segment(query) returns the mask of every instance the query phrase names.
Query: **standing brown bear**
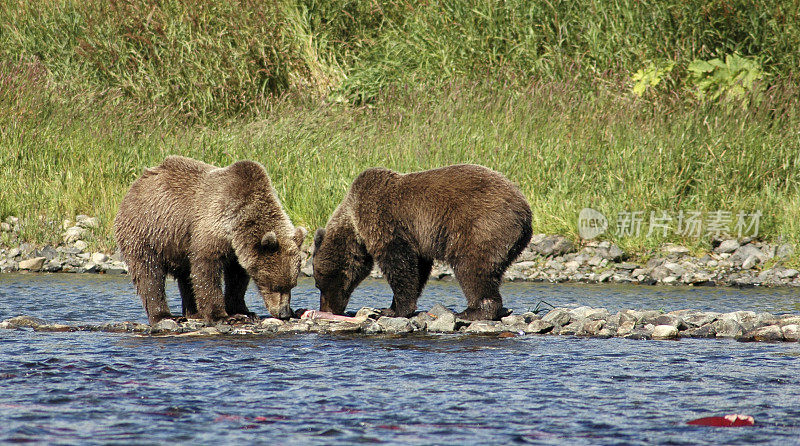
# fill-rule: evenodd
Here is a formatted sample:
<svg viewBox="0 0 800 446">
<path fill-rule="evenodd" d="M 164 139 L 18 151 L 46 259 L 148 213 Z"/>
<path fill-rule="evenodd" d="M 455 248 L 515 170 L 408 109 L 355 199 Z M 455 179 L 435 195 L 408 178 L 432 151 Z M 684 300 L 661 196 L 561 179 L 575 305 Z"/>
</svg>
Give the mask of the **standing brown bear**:
<svg viewBox="0 0 800 446">
<path fill-rule="evenodd" d="M 300 263 L 299 249 L 306 232 L 302 227 L 295 228 L 282 208 L 266 171 L 260 164 L 252 161 L 239 161 L 223 169 L 181 156 L 168 156 L 161 165 L 146 170 L 133 184 L 121 203 L 114 224 L 117 243 L 129 267 L 133 282 L 141 298 L 151 324 L 172 316 L 168 307 L 165 292 L 165 278 L 168 273 L 176 278 L 181 296 L 184 316 L 214 322 L 232 317 L 253 316 L 245 304 L 244 295 L 251 276 L 272 316 L 285 319 L 291 316 L 290 291 L 296 284 Z M 224 295 L 221 285 L 223 275 L 225 283 Z"/>
<path fill-rule="evenodd" d="M 503 273 L 529 242 L 532 232 L 530 207 L 519 189 L 501 174 L 482 166 L 463 164 L 403 175 L 384 168 L 367 169 L 356 178 L 343 201 L 334 212 L 325 228 L 316 231 L 313 264 L 315 282 L 321 293 L 320 310 L 343 314 L 353 290 L 370 272 L 374 259 L 386 277 L 394 294 L 391 308 L 382 311 L 385 315 L 408 317 L 415 312 L 418 299 L 428 278 L 434 260 L 444 261 L 451 265 L 468 302 L 467 309 L 458 316 L 469 320 L 498 319 L 501 315 L 502 301 L 499 289 Z"/>
</svg>

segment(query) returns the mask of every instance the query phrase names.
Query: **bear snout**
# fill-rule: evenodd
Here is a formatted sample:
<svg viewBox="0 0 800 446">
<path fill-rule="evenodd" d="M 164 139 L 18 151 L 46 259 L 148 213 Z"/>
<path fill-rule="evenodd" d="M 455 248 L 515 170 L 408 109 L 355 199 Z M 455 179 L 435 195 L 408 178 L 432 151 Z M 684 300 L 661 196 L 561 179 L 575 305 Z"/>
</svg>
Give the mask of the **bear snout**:
<svg viewBox="0 0 800 446">
<path fill-rule="evenodd" d="M 270 313 L 272 317 L 284 320 L 290 319 L 294 314 L 290 306 L 291 295 L 290 292 L 263 292 L 262 295 L 265 305 Z"/>
</svg>

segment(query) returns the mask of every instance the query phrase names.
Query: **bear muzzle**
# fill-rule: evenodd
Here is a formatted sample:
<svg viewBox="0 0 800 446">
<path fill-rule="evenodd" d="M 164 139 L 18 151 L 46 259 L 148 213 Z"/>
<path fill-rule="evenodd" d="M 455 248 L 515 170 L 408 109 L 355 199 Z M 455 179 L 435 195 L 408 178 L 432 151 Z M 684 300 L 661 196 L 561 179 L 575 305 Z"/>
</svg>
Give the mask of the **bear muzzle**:
<svg viewBox="0 0 800 446">
<path fill-rule="evenodd" d="M 284 320 L 290 319 L 294 313 L 290 307 L 291 293 L 289 292 L 281 293 L 283 292 L 262 292 L 262 296 L 265 304 L 272 317 Z"/>
</svg>

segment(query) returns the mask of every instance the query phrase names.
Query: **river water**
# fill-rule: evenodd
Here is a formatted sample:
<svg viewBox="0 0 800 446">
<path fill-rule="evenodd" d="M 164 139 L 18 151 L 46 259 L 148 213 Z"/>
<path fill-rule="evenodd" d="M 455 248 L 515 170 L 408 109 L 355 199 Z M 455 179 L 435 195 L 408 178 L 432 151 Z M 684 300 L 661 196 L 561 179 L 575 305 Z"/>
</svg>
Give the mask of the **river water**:
<svg viewBox="0 0 800 446">
<path fill-rule="evenodd" d="M 162 444 L 167 443 L 342 444 L 365 443 L 396 444 L 800 444 L 800 343 L 741 343 L 730 340 L 685 339 L 678 341 L 652 341 L 528 335 L 509 338 L 457 335 L 413 335 L 400 337 L 306 334 L 249 337 L 174 338 L 93 332 L 46 333 L 27 330 L 0 330 L 0 443 L 27 442 L 46 444 Z M 502 287 L 505 305 L 519 314 L 543 301 L 556 306 L 587 305 L 616 311 L 624 308 L 673 310 L 687 308 L 718 311 L 747 310 L 797 314 L 800 304 L 800 291 L 791 289 L 749 289 L 510 283 Z M 127 276 L 0 274 L 0 320 L 23 314 L 71 324 L 147 320 Z M 439 302 L 459 312 L 466 306 L 457 284 L 432 281 L 418 304 L 424 310 Z M 367 280 L 354 294 L 349 309 L 388 306 L 392 294 L 384 281 Z M 686 425 L 692 419 L 740 412 L 755 417 L 755 427 L 715 428 Z M 303 279 L 293 293 L 293 307 L 317 308 L 318 299 L 312 280 Z M 251 288 L 246 299 L 251 309 L 262 315 L 266 310 Z M 174 311 L 180 310 L 175 283 L 168 284 Z"/>
</svg>

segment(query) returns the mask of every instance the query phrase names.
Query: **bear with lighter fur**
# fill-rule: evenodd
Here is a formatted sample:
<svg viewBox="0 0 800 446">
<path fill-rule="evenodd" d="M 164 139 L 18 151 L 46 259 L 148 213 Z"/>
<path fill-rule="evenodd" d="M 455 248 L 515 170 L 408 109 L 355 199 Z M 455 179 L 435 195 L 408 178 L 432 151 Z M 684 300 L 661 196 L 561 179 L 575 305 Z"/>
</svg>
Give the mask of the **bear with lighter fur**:
<svg viewBox="0 0 800 446">
<path fill-rule="evenodd" d="M 382 168 L 370 168 L 358 176 L 324 228 L 317 231 L 314 238 L 313 272 L 316 284 L 320 291 L 320 310 L 343 314 L 354 289 L 370 273 L 374 261 L 380 268 L 394 293 L 390 308 L 382 310 L 384 315 L 409 317 L 416 311 L 418 299 L 429 276 L 434 259 L 445 262 L 451 266 L 467 300 L 467 308 L 458 316 L 471 320 L 497 320 L 504 314 L 499 289 L 503 273 L 529 242 L 531 235 L 531 210 L 526 199 L 517 187 L 500 173 L 479 165 L 461 164 L 425 171 L 403 174 Z"/>
<path fill-rule="evenodd" d="M 293 315 L 290 306 L 290 291 L 296 285 L 301 258 L 299 249 L 306 233 L 304 228 L 294 226 L 283 209 L 264 167 L 255 161 L 239 161 L 222 168 L 181 156 L 168 156 L 160 166 L 147 169 L 133 184 L 121 203 L 114 224 L 116 240 L 151 324 L 166 318 L 174 318 L 168 307 L 165 291 L 165 279 L 168 274 L 175 278 L 181 295 L 183 317 L 201 318 L 210 323 L 255 316 L 246 306 L 244 296 L 251 277 L 257 286 L 266 307 L 273 317 L 287 319 Z"/>
</svg>

